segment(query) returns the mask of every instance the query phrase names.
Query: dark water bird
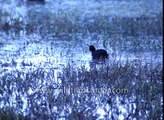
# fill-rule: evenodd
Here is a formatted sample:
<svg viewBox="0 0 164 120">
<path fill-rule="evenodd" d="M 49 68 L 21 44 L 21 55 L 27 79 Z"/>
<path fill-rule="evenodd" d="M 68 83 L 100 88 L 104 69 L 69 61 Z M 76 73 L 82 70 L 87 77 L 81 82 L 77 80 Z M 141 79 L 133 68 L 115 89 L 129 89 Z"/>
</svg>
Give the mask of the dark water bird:
<svg viewBox="0 0 164 120">
<path fill-rule="evenodd" d="M 97 49 L 92 45 L 91 46 L 90 44 L 89 49 L 92 53 L 92 60 L 101 60 L 105 61 L 103 60 L 108 59 L 108 54 L 106 50 L 102 49 L 95 50 Z"/>
</svg>

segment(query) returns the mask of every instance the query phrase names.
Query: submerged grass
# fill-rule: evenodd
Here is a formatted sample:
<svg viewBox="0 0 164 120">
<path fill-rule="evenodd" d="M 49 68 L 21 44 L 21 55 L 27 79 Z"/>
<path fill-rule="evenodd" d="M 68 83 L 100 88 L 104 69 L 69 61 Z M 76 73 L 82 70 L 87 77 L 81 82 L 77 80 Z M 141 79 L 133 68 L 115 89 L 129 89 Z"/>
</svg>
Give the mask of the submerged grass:
<svg viewBox="0 0 164 120">
<path fill-rule="evenodd" d="M 117 119 L 121 116 L 125 119 L 162 119 L 163 115 L 162 110 L 163 96 L 162 92 L 163 78 L 163 69 L 161 63 L 157 64 L 151 63 L 144 64 L 144 65 L 139 62 L 129 62 L 127 61 L 124 65 L 119 62 L 110 63 L 103 64 L 91 65 L 89 70 L 85 67 L 78 68 L 74 65 L 70 64 L 63 68 L 62 72 L 58 73 L 57 77 L 54 77 L 54 69 L 49 69 L 48 71 L 43 69 L 38 69 L 29 73 L 25 73 L 20 71 L 13 72 L 3 75 L 0 79 L 0 87 L 1 111 L 5 110 L 5 108 L 14 108 L 14 113 L 9 111 L 2 115 L 3 111 L 0 116 L 2 120 L 12 114 L 19 116 L 18 113 L 22 113 L 24 117 L 32 119 L 54 119 L 64 118 L 72 120 L 81 120 L 86 119 L 90 120 L 98 118 L 100 116 L 95 112 L 100 106 L 105 112 L 104 119 Z"/>
</svg>

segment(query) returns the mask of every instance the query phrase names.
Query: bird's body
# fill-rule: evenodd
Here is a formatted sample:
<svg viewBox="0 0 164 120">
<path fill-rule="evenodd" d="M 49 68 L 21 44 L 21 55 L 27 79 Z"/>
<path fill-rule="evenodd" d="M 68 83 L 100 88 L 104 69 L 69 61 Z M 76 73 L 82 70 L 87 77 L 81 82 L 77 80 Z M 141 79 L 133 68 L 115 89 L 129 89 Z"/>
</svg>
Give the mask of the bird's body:
<svg viewBox="0 0 164 120">
<path fill-rule="evenodd" d="M 102 60 L 105 61 L 103 60 L 108 59 L 108 54 L 106 50 L 102 49 L 95 50 L 97 49 L 92 45 L 88 47 L 90 48 L 89 49 L 92 53 L 92 60 Z"/>
<path fill-rule="evenodd" d="M 92 51 L 92 55 L 93 59 L 98 59 L 96 60 L 103 59 L 108 59 L 108 55 L 106 51 L 102 49 L 98 49 L 100 50 L 97 50 L 93 52 Z"/>
</svg>

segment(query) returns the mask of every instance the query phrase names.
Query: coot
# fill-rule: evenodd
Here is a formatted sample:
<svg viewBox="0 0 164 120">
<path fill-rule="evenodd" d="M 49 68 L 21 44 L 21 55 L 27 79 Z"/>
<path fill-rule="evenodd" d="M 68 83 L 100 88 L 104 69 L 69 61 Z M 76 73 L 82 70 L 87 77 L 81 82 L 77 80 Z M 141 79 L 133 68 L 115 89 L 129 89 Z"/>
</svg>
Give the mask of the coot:
<svg viewBox="0 0 164 120">
<path fill-rule="evenodd" d="M 92 53 L 92 60 L 101 60 L 105 61 L 103 60 L 108 59 L 108 54 L 106 50 L 102 49 L 95 50 L 97 49 L 92 45 L 91 46 L 90 44 L 89 49 Z"/>
</svg>

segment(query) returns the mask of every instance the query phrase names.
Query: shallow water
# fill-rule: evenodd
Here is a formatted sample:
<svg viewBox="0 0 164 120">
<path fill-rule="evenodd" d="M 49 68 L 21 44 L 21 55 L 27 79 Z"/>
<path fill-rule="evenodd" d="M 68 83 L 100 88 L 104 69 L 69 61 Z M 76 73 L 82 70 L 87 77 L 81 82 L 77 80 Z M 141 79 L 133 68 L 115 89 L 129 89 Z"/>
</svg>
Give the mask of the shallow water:
<svg viewBox="0 0 164 120">
<path fill-rule="evenodd" d="M 77 42 L 73 40 L 71 41 L 62 41 L 58 40 L 52 41 L 47 41 L 45 40 L 46 38 L 42 40 L 41 37 L 37 36 L 23 36 L 15 38 L 3 38 L 4 39 L 8 39 L 0 49 L 0 63 L 2 68 L 4 69 L 8 69 L 12 70 L 12 68 L 15 69 L 20 70 L 23 68 L 30 68 L 30 66 L 33 68 L 54 68 L 58 69 L 63 66 L 66 66 L 69 62 L 73 62 L 75 64 L 80 67 L 84 65 L 88 68 L 91 61 L 92 63 L 92 59 L 91 54 L 88 48 L 89 44 L 89 40 L 85 40 L 84 39 L 85 43 Z M 116 60 L 125 63 L 128 61 L 141 61 L 146 63 L 157 62 L 161 62 L 162 53 L 160 52 L 137 52 L 133 53 L 124 51 L 123 52 L 115 51 L 110 48 L 110 46 L 105 48 L 100 46 L 99 48 L 103 48 L 107 50 L 109 54 L 109 58 L 108 62 L 111 63 Z M 14 63 L 18 63 L 16 65 L 12 64 Z M 6 37 L 8 36 L 3 36 Z"/>
</svg>

